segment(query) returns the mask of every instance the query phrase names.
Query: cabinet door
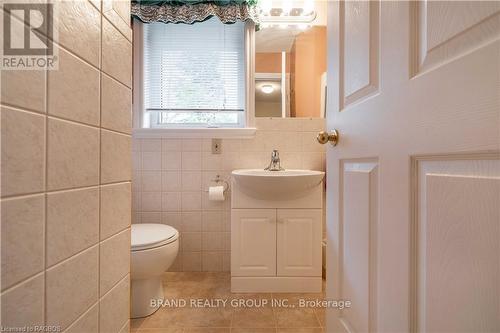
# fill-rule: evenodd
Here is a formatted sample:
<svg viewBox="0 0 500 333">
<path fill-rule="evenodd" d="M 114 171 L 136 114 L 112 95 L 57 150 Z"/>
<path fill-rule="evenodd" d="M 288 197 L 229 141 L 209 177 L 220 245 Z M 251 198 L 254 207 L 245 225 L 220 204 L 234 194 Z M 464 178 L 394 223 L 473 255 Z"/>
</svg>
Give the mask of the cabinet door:
<svg viewBox="0 0 500 333">
<path fill-rule="evenodd" d="M 322 214 L 321 209 L 279 209 L 277 212 L 277 276 L 321 276 L 322 254 Z"/>
<path fill-rule="evenodd" d="M 276 276 L 276 209 L 233 209 L 231 219 L 231 276 Z"/>
</svg>

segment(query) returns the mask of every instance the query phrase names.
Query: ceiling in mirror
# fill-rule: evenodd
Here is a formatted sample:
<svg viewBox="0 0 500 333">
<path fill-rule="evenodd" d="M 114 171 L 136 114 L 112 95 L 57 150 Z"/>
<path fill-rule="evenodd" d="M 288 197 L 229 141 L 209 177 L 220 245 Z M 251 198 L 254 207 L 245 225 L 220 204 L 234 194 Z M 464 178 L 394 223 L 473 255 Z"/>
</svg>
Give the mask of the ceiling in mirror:
<svg viewBox="0 0 500 333">
<path fill-rule="evenodd" d="M 295 41 L 296 36 L 304 30 L 302 29 L 291 27 L 287 27 L 286 29 L 279 27 L 267 27 L 269 28 L 264 28 L 265 30 L 256 34 L 256 52 L 260 53 L 275 52 L 290 52 L 292 48 Z"/>
</svg>

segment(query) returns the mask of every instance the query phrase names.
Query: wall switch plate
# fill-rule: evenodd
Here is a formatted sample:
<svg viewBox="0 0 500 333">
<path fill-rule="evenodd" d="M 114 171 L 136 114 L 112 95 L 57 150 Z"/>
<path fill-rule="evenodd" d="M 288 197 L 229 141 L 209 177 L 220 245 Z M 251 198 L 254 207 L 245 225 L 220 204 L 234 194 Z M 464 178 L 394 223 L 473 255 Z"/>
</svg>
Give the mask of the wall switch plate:
<svg viewBox="0 0 500 333">
<path fill-rule="evenodd" d="M 222 148 L 222 140 L 220 139 L 212 139 L 212 154 L 221 154 Z"/>
</svg>

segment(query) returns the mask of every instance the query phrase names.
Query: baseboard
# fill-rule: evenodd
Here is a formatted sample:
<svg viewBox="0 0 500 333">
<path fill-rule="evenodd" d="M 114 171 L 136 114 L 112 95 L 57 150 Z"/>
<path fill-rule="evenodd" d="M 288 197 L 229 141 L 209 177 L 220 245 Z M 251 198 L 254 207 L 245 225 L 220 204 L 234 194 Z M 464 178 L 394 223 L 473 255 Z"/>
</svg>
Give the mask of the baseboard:
<svg viewBox="0 0 500 333">
<path fill-rule="evenodd" d="M 231 291 L 243 293 L 262 292 L 305 293 L 314 293 L 322 291 L 322 279 L 319 275 L 318 277 L 231 277 Z"/>
</svg>

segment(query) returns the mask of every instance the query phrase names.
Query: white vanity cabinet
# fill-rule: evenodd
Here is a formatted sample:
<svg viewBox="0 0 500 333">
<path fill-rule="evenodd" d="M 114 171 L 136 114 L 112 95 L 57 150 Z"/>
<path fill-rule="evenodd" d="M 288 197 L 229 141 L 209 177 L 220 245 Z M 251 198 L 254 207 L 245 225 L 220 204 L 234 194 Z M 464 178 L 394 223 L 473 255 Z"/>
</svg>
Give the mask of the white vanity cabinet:
<svg viewBox="0 0 500 333">
<path fill-rule="evenodd" d="M 231 268 L 232 276 L 276 276 L 276 235 L 277 231 L 276 224 L 276 210 L 272 209 L 233 209 L 231 213 Z"/>
<path fill-rule="evenodd" d="M 231 291 L 236 292 L 320 292 L 322 287 L 322 204 L 323 188 L 322 183 L 307 191 L 302 196 L 295 196 L 290 200 L 259 199 L 239 188 L 237 182 L 232 181 L 231 237 Z"/>
<path fill-rule="evenodd" d="M 276 276 L 322 276 L 322 209 L 277 209 L 276 238 Z"/>
</svg>

